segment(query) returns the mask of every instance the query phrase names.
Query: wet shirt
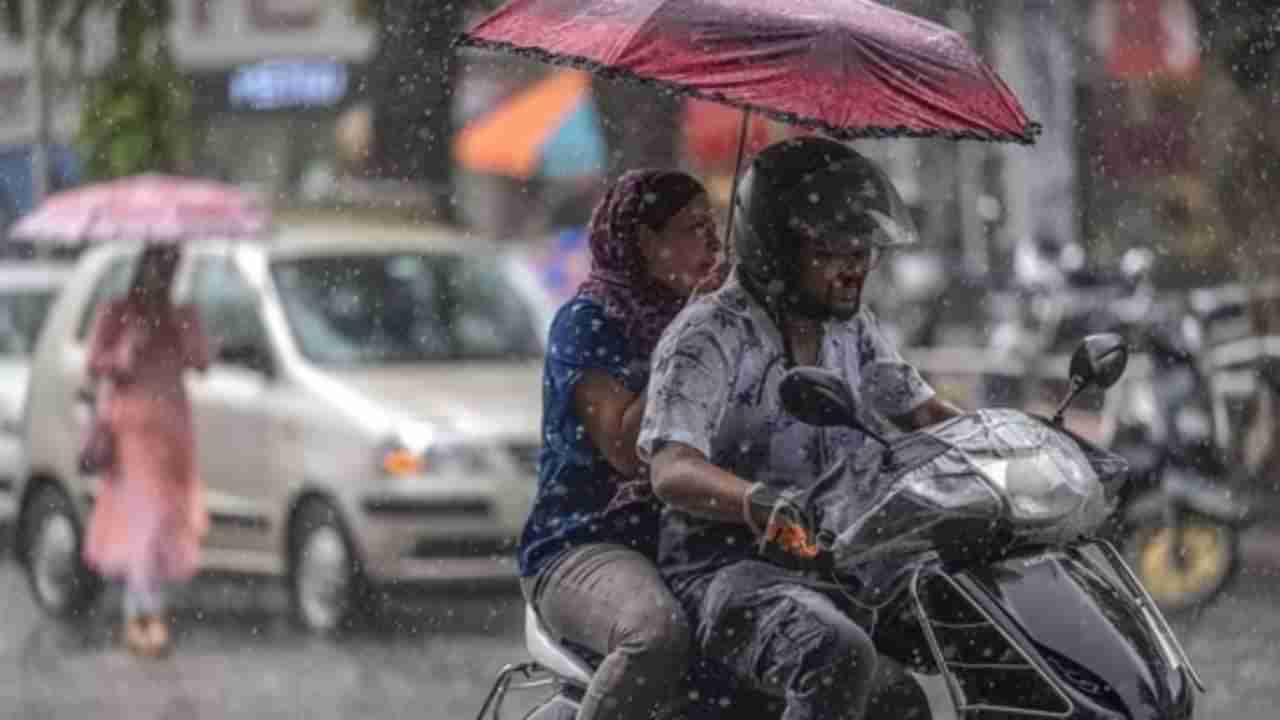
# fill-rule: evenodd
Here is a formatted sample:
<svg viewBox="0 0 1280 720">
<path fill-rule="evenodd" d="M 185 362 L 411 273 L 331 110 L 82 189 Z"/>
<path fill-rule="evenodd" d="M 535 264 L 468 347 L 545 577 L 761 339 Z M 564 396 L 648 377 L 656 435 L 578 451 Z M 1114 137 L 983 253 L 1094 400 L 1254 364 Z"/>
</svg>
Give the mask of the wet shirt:
<svg viewBox="0 0 1280 720">
<path fill-rule="evenodd" d="M 601 304 L 578 295 L 564 305 L 552 321 L 544 370 L 542 437 L 537 494 L 518 547 L 521 577 L 534 577 L 566 550 L 585 543 L 604 542 L 627 545 L 653 558 L 656 554 L 660 505 L 648 490 L 647 479 L 621 477 L 591 440 L 574 407 L 574 389 L 588 370 L 602 370 L 633 392 L 642 392 L 647 376 L 647 359 L 631 357 L 619 327 L 606 316 Z"/>
<path fill-rule="evenodd" d="M 640 457 L 647 460 L 666 442 L 678 442 L 700 451 L 714 464 L 752 482 L 762 482 L 779 487 L 803 487 L 817 481 L 822 471 L 846 453 L 856 451 L 866 439 L 862 433 L 846 428 L 818 428 L 801 423 L 785 412 L 778 397 L 778 385 L 785 371 L 783 342 L 774 322 L 733 276 L 722 289 L 692 304 L 669 327 L 654 354 L 648 402 L 639 440 Z M 885 339 L 873 314 L 865 308 L 850 321 L 827 321 L 817 364 L 843 374 L 856 392 L 864 422 L 886 435 L 896 432 L 883 418 L 906 415 L 934 396 L 934 391 Z M 744 525 L 719 523 L 669 508 L 664 512 L 659 562 L 669 575 L 710 570 L 756 553 L 751 533 Z"/>
</svg>

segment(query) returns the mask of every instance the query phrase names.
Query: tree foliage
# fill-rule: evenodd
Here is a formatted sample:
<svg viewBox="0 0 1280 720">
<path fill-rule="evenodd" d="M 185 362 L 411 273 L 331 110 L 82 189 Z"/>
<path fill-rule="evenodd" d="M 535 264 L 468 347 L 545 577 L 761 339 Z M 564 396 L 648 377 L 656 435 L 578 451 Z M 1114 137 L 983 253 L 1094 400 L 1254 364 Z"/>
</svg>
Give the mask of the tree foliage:
<svg viewBox="0 0 1280 720">
<path fill-rule="evenodd" d="M 106 179 L 148 171 L 179 171 L 188 153 L 189 138 L 185 134 L 191 101 L 189 83 L 177 69 L 167 47 L 166 31 L 173 19 L 173 0 L 40 0 L 37 6 L 45 13 L 40 24 L 49 34 L 59 36 L 79 57 L 83 50 L 87 19 L 94 11 L 108 14 L 115 22 L 115 54 L 108 64 L 88 79 L 78 141 L 84 149 L 88 174 L 94 179 Z M 0 17 L 4 17 L 7 31 L 20 38 L 28 28 L 24 0 L 0 0 Z"/>
</svg>

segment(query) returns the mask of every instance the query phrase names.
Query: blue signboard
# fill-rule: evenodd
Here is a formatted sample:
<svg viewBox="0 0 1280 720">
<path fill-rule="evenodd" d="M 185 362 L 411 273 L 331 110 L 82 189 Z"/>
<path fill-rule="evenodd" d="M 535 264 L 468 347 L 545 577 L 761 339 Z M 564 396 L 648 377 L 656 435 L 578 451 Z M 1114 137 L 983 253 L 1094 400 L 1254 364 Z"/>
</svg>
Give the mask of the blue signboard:
<svg viewBox="0 0 1280 720">
<path fill-rule="evenodd" d="M 339 103 L 346 95 L 349 83 L 349 72 L 343 63 L 321 60 L 291 60 L 287 61 L 266 61 L 240 67 L 232 72 L 229 85 L 229 98 L 231 106 L 259 110 L 273 110 L 306 107 L 331 107 Z"/>
</svg>

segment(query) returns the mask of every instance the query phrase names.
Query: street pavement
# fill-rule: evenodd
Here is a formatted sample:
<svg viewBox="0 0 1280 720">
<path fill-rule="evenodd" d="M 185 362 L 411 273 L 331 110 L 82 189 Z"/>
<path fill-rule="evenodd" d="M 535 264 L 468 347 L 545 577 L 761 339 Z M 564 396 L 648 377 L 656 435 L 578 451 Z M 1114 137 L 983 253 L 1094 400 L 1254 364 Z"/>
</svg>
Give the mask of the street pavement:
<svg viewBox="0 0 1280 720">
<path fill-rule="evenodd" d="M 7 556 L 0 564 L 0 719 L 205 720 L 244 718 L 454 720 L 473 718 L 495 672 L 505 663 L 522 660 L 522 606 L 516 591 L 448 592 L 398 603 L 385 620 L 336 640 L 310 637 L 293 628 L 287 619 L 285 597 L 275 582 L 225 578 L 200 579 L 180 601 L 176 654 L 162 661 L 140 661 L 121 649 L 109 614 L 70 625 L 47 619 L 32 604 L 23 575 Z M 1199 702 L 1201 720 L 1275 720 L 1280 712 L 1280 533 L 1251 536 L 1247 545 L 1250 564 L 1229 594 L 1198 618 L 1175 623 L 1211 689 Z M 519 718 L 537 697 L 535 692 L 508 704 L 507 718 Z"/>
</svg>

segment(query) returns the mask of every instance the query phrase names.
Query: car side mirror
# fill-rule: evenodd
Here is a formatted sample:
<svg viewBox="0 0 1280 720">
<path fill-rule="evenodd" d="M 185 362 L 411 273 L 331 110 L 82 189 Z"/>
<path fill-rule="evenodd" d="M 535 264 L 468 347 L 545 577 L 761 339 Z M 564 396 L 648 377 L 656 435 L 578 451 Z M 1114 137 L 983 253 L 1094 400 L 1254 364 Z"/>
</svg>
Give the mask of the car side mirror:
<svg viewBox="0 0 1280 720">
<path fill-rule="evenodd" d="M 216 354 L 216 358 L 218 362 L 248 369 L 267 375 L 271 374 L 272 363 L 268 354 L 259 343 L 248 341 L 239 341 L 219 345 Z"/>
<path fill-rule="evenodd" d="M 1069 368 L 1069 375 L 1073 383 L 1080 383 L 1086 386 L 1095 386 L 1105 389 L 1112 387 L 1122 376 L 1127 366 L 1128 356 L 1128 347 L 1121 336 L 1111 333 L 1088 335 L 1072 355 Z"/>
</svg>

